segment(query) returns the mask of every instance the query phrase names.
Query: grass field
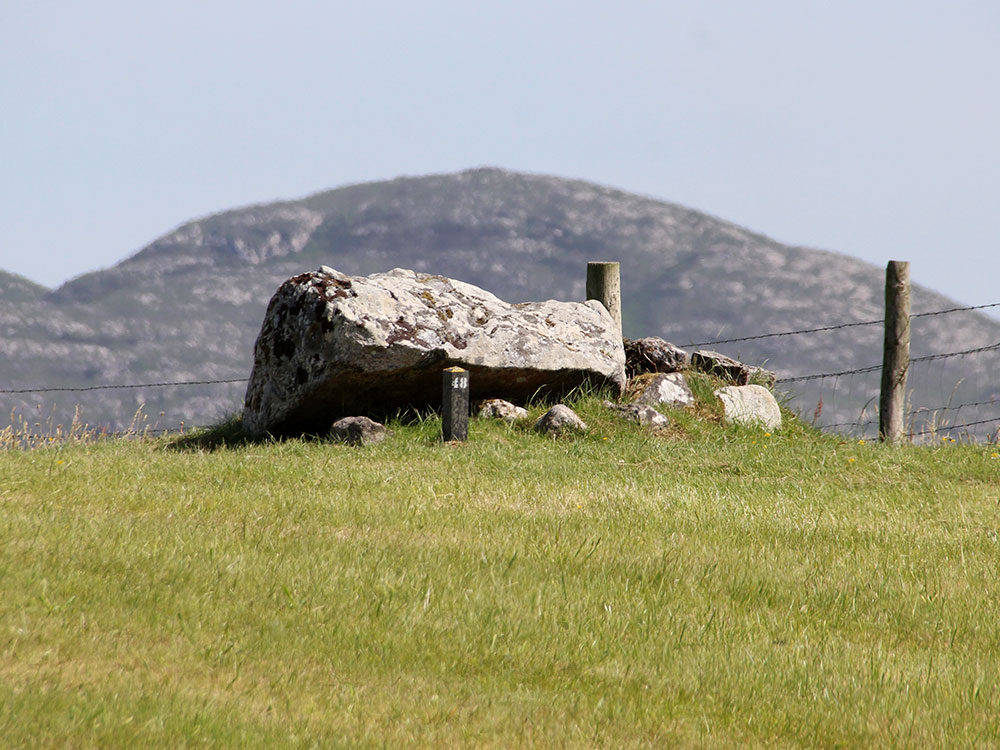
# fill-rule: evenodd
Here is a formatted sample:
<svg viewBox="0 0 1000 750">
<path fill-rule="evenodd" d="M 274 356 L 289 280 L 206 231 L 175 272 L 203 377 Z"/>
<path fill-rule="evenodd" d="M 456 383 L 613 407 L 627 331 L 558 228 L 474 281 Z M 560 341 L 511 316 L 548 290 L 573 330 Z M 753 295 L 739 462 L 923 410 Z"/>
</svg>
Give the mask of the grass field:
<svg viewBox="0 0 1000 750">
<path fill-rule="evenodd" d="M 474 421 L 468 444 L 441 444 L 437 419 L 397 425 L 386 443 L 360 449 L 314 440 L 212 446 L 208 440 L 121 440 L 0 452 L 0 747 L 98 747 L 1000 747 L 1000 457 L 994 444 L 889 448 L 816 433 L 792 421 L 775 434 L 718 425 L 711 413 L 679 414 L 667 433 L 653 436 L 606 413 L 595 396 L 575 405 L 592 430 L 586 435 L 552 441 L 521 427 Z"/>
</svg>

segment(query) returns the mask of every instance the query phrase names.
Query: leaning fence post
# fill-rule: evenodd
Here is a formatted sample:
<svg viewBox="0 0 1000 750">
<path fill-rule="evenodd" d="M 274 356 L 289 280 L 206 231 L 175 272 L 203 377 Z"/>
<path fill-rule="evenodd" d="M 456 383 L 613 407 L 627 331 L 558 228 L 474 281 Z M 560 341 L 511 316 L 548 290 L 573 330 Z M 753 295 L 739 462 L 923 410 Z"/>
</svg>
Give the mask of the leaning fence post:
<svg viewBox="0 0 1000 750">
<path fill-rule="evenodd" d="M 469 371 L 459 367 L 451 367 L 443 370 L 443 379 L 442 436 L 444 441 L 464 441 L 468 439 L 469 405 Z"/>
<path fill-rule="evenodd" d="M 909 263 L 902 261 L 889 261 L 886 271 L 885 297 L 884 345 L 881 386 L 879 425 L 879 439 L 884 442 L 898 443 L 904 436 L 904 414 L 906 381 L 909 363 L 910 333 L 910 292 Z"/>
<path fill-rule="evenodd" d="M 586 284 L 586 300 L 594 299 L 601 302 L 609 312 L 617 325 L 619 333 L 621 333 L 621 299 L 620 266 L 619 262 L 588 262 Z"/>
</svg>

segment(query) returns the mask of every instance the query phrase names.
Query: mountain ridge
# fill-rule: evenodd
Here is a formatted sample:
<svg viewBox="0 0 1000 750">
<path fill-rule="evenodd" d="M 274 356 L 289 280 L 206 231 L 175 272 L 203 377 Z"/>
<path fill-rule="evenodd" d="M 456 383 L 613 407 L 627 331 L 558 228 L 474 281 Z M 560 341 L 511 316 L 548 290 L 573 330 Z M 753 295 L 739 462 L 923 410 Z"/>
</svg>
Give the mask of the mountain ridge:
<svg viewBox="0 0 1000 750">
<path fill-rule="evenodd" d="M 5 299 L 9 301 L 23 301 L 39 298 L 50 291 L 47 287 L 17 274 L 0 269 L 0 299 Z"/>
</svg>

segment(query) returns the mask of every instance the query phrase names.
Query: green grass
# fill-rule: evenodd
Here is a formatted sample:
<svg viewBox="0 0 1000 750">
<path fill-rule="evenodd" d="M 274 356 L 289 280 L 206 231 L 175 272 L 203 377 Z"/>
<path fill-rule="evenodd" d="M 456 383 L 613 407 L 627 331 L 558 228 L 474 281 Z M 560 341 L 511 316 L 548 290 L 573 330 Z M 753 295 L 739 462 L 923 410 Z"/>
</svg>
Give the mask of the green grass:
<svg viewBox="0 0 1000 750">
<path fill-rule="evenodd" d="M 113 440 L 0 453 L 0 744 L 5 747 L 908 747 L 997 747 L 1000 743 L 1000 458 L 991 444 L 892 448 L 817 434 L 791 420 L 776 434 L 722 426 L 711 408 L 677 414 L 666 433 L 654 436 L 617 419 L 589 395 L 575 405 L 592 430 L 587 435 L 553 441 L 516 426 L 473 421 L 468 444 L 441 445 L 437 419 L 398 425 L 383 445 L 355 449 L 322 441 L 240 442 L 230 424 L 208 440 Z"/>
</svg>

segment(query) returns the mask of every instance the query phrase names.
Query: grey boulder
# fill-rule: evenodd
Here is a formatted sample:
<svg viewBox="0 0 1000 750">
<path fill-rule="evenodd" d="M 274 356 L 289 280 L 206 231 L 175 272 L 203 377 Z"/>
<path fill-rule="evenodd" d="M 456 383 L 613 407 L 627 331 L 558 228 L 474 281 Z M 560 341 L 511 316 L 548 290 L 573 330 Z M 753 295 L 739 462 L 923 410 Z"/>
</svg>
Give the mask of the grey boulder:
<svg viewBox="0 0 1000 750">
<path fill-rule="evenodd" d="M 625 340 L 624 345 L 626 356 L 626 370 L 630 377 L 646 373 L 671 373 L 680 371 L 686 368 L 690 362 L 690 357 L 686 351 L 659 337 L 648 337 L 636 340 Z"/>
<path fill-rule="evenodd" d="M 664 405 L 688 407 L 694 405 L 695 398 L 682 373 L 672 373 L 668 374 L 657 374 L 639 388 L 633 403 L 651 406 Z"/>
<path fill-rule="evenodd" d="M 330 430 L 330 436 L 339 441 L 354 445 L 374 444 L 382 442 L 385 438 L 388 431 L 384 425 L 364 416 L 353 416 L 340 419 L 333 423 Z"/>
<path fill-rule="evenodd" d="M 780 409 L 772 393 L 763 386 L 753 384 L 740 386 L 727 386 L 719 389 L 714 392 L 723 405 L 725 420 L 730 423 L 760 427 L 766 429 L 779 429 L 782 422 Z"/>
<path fill-rule="evenodd" d="M 623 418 L 643 426 L 654 428 L 668 427 L 669 423 L 668 418 L 649 405 L 634 403 L 623 405 L 615 404 L 606 400 L 603 404 Z"/>
<path fill-rule="evenodd" d="M 582 432 L 588 429 L 587 425 L 572 409 L 562 404 L 557 404 L 538 419 L 533 427 L 535 431 L 543 434 L 547 434 L 554 437 L 568 432 L 578 431 Z"/>
<path fill-rule="evenodd" d="M 512 305 L 477 287 L 463 282 L 401 269 L 365 277 L 349 277 L 327 267 L 286 280 L 270 301 L 254 352 L 254 364 L 244 401 L 243 426 L 251 435 L 325 432 L 334 420 L 352 414 L 386 415 L 407 408 L 439 408 L 442 400 L 441 369 L 457 365 L 470 371 L 470 400 L 494 396 L 521 403 L 535 394 L 560 395 L 586 383 L 613 386 L 620 393 L 625 383 L 623 340 L 613 319 L 600 302 L 535 302 Z"/>
<path fill-rule="evenodd" d="M 700 350 L 691 355 L 691 368 L 725 379 L 736 385 L 746 385 L 755 380 L 768 387 L 773 387 L 776 381 L 776 374 L 763 368 L 753 367 L 714 351 L 706 350 Z"/>
<path fill-rule="evenodd" d="M 524 418 L 528 416 L 527 410 L 502 399 L 493 398 L 483 401 L 479 406 L 479 415 L 481 418 L 494 419 L 498 419 L 511 422 Z"/>
</svg>

